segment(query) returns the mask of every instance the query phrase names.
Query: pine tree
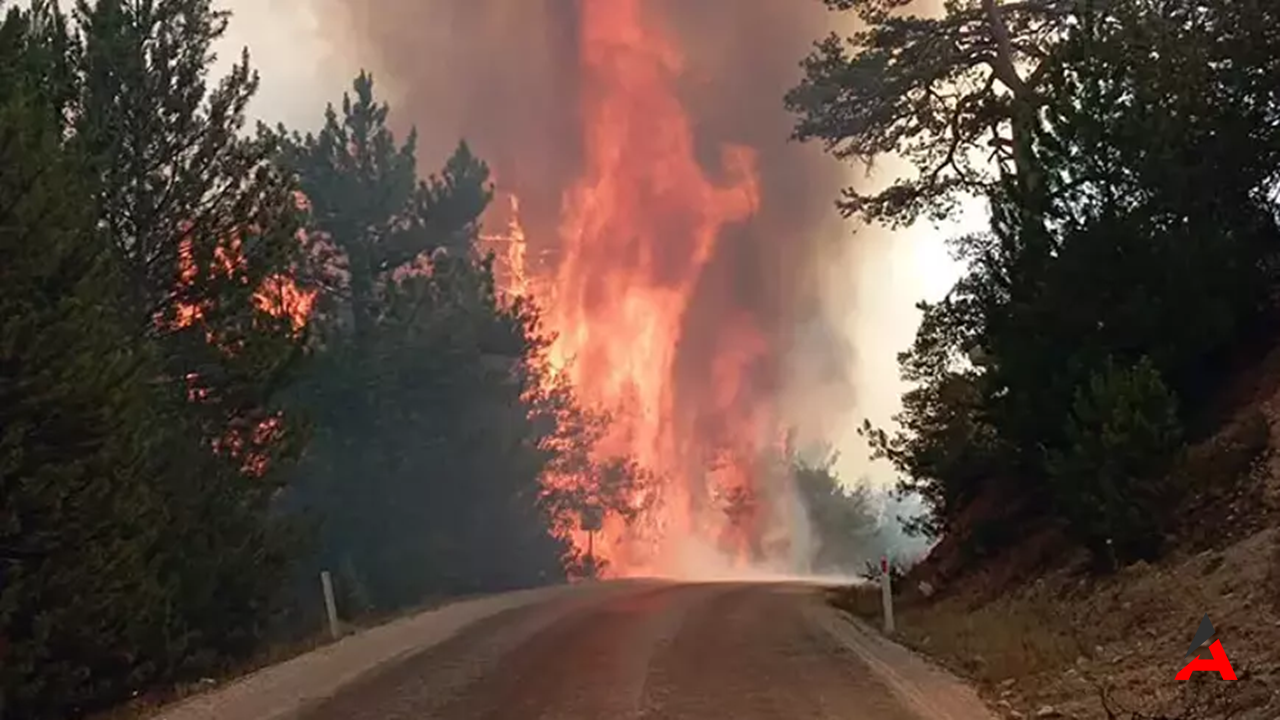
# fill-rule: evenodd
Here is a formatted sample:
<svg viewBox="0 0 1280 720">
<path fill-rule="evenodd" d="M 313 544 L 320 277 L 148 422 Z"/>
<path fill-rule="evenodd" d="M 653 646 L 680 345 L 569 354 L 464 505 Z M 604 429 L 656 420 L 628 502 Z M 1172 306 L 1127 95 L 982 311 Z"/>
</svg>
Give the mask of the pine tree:
<svg viewBox="0 0 1280 720">
<path fill-rule="evenodd" d="M 340 114 L 331 104 L 326 110 L 324 126 L 318 134 L 301 135 L 278 128 L 277 137 L 286 138 L 281 164 L 294 171 L 313 212 L 311 232 L 338 252 L 347 278 L 340 289 L 330 277 L 329 303 L 341 303 L 341 308 L 328 308 L 350 323 L 352 339 L 365 338 L 377 314 L 378 295 L 389 275 L 440 248 L 466 256 L 476 236 L 479 219 L 492 198 L 488 169 L 462 142 L 439 175 L 422 182 L 417 174 L 416 130 L 400 145 L 387 124 L 389 107 L 375 101 L 373 76 L 363 72 L 353 81 L 352 92 L 344 95 Z"/>
<path fill-rule="evenodd" d="M 170 377 L 183 382 L 193 378 L 203 399 L 201 436 L 209 440 L 233 433 L 236 443 L 251 444 L 254 429 L 274 413 L 271 399 L 283 383 L 300 346 L 284 318 L 272 317 L 254 297 L 274 279 L 292 273 L 302 255 L 296 236 L 299 219 L 291 183 L 271 162 L 276 150 L 270 137 L 244 138 L 244 112 L 259 83 L 246 54 L 229 75 L 210 88 L 211 45 L 225 32 L 228 14 L 214 9 L 208 0 L 79 0 L 77 15 L 84 38 L 80 64 L 82 83 L 74 130 L 93 166 L 98 210 L 106 233 L 130 279 L 139 334 L 162 338 Z"/>
<path fill-rule="evenodd" d="M 547 461 L 529 395 L 538 378 L 530 362 L 546 345 L 536 329 L 537 314 L 528 303 L 507 304 L 495 290 L 491 262 L 475 255 L 480 216 L 492 197 L 487 168 L 463 142 L 438 175 L 419 180 L 414 134 L 400 144 L 387 125 L 389 108 L 374 99 L 372 77 L 361 73 L 339 109 L 329 106 L 321 132 L 306 136 L 277 132 L 288 139 L 281 162 L 295 173 L 310 207 L 309 235 L 330 251 L 317 275 L 339 267 L 325 279 L 320 348 L 299 396 L 316 420 L 316 442 L 308 456 L 294 499 L 322 515 L 323 558 L 342 571 L 341 585 L 360 588 L 367 601 L 383 609 L 419 602 L 427 594 L 498 589 L 555 578 L 562 547 L 549 535 L 537 479 Z"/>
<path fill-rule="evenodd" d="M 299 258 L 298 211 L 290 181 L 270 162 L 276 153 L 269 137 L 244 137 L 244 110 L 258 83 L 245 57 L 227 77 L 210 86 L 211 45 L 224 32 L 228 16 L 201 0 L 81 0 L 71 18 L 76 34 L 25 51 L 28 63 L 44 58 L 48 69 L 41 84 L 57 111 L 59 134 L 82 164 L 81 195 L 88 201 L 95 242 L 107 251 L 121 280 L 116 305 L 129 347 L 148 358 L 146 412 L 134 434 L 144 440 L 153 494 L 164 512 L 149 524 L 158 537 L 145 551 L 148 574 L 164 593 L 164 604 L 153 613 L 141 606 L 137 620 L 149 631 L 124 644 L 140 676 L 173 679 L 208 671 L 258 646 L 290 550 L 286 529 L 273 518 L 271 506 L 301 440 L 296 416 L 285 413 L 281 394 L 300 356 L 303 340 L 292 322 L 263 301 L 263 292 L 289 276 Z M 66 24 L 57 10 L 39 2 L 34 12 L 36 36 L 58 39 L 56 29 Z"/>
<path fill-rule="evenodd" d="M 156 675 L 137 658 L 169 598 L 152 571 L 151 558 L 165 514 L 154 485 L 146 435 L 149 418 L 149 355 L 131 341 L 126 318 L 119 313 L 123 284 L 113 259 L 95 231 L 83 162 L 63 147 L 57 82 L 57 48 L 46 44 L 58 31 L 14 11 L 0 28 L 0 713 L 18 717 L 61 717 L 120 699 Z"/>
</svg>

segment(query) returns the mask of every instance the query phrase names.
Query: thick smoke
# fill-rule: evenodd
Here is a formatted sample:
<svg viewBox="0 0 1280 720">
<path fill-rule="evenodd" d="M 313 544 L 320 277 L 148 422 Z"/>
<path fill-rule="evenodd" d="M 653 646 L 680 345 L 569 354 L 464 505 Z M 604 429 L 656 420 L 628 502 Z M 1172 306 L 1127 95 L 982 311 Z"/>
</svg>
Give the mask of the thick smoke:
<svg viewBox="0 0 1280 720">
<path fill-rule="evenodd" d="M 782 108 L 781 96 L 799 78 L 798 61 L 828 30 L 831 17 L 821 3 L 790 0 L 665 0 L 651 3 L 676 35 L 689 64 L 683 90 L 706 168 L 717 168 L 721 146 L 738 143 L 757 150 L 763 194 L 759 214 L 734 242 L 726 242 L 709 275 L 691 325 L 716 322 L 729 304 L 751 314 L 774 333 L 775 348 L 793 348 L 801 327 L 808 347 L 806 366 L 827 385 L 847 377 L 838 333 L 821 333 L 821 303 L 809 270 L 822 260 L 823 244 L 848 240 L 831 210 L 835 192 L 844 182 L 841 168 L 816 149 L 788 142 L 792 119 Z M 563 193 L 578 175 L 581 129 L 578 115 L 577 0 L 326 0 L 339 11 L 324 14 L 336 23 L 328 30 L 355 47 L 395 99 L 395 122 L 419 129 L 424 170 L 433 170 L 463 136 L 491 164 L 502 187 L 520 196 L 523 219 L 536 239 L 555 235 Z M 760 377 L 761 391 L 777 391 L 777 369 Z M 707 354 L 695 346 L 682 355 L 687 363 Z"/>
<path fill-rule="evenodd" d="M 693 124 L 698 158 L 708 173 L 718 172 L 721 148 L 731 143 L 752 148 L 757 155 L 761 198 L 758 211 L 750 223 L 730 226 L 702 275 L 686 315 L 677 351 L 675 387 L 681 432 L 705 439 L 731 434 L 724 411 L 706 412 L 702 401 L 730 336 L 724 329 L 742 320 L 764 339 L 767 350 L 757 357 L 736 402 L 745 416 L 761 405 L 786 414 L 782 422 L 800 427 L 803 439 L 817 439 L 852 408 L 850 354 L 842 331 L 824 310 L 822 267 L 832 259 L 832 243 L 849 242 L 831 203 L 845 179 L 842 169 L 815 148 L 788 142 L 792 119 L 783 109 L 782 96 L 799 78 L 798 62 L 814 41 L 829 32 L 832 18 L 818 0 L 650 0 L 645 9 L 660 16 L 687 59 L 679 90 Z M 462 136 L 492 166 L 500 189 L 516 193 L 534 255 L 554 249 L 564 194 L 578 177 L 582 164 L 581 72 L 578 51 L 579 3 L 610 0 L 326 0 L 325 31 L 367 63 L 394 106 L 395 123 L 418 128 L 423 171 L 434 170 Z"/>
</svg>

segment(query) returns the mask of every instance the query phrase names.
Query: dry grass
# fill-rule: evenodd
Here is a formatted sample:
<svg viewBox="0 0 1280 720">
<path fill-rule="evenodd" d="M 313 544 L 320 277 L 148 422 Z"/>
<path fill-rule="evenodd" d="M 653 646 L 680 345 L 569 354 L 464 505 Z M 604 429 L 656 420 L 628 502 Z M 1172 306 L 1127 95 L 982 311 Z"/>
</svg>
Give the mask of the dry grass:
<svg viewBox="0 0 1280 720">
<path fill-rule="evenodd" d="M 1011 678 L 1018 678 L 1068 666 L 1081 655 L 1082 646 L 1067 624 L 1054 618 L 1053 608 L 1042 602 L 1012 601 L 995 602 L 974 607 L 963 599 L 952 597 L 932 603 L 917 599 L 895 605 L 896 639 L 905 645 L 935 658 L 951 669 L 982 684 L 994 685 Z M 843 591 L 835 602 L 841 608 L 879 625 L 881 616 L 879 590 L 860 588 Z"/>
<path fill-rule="evenodd" d="M 1273 593 L 1280 573 L 1280 531 L 1263 530 L 1222 550 L 1175 556 L 1157 566 L 1139 564 L 1109 578 L 1091 579 L 1067 566 L 993 600 L 975 589 L 967 594 L 955 587 L 947 596 L 928 601 L 918 597 L 901 599 L 895 609 L 898 641 L 974 682 L 985 699 L 1007 719 L 1031 718 L 1046 705 L 1074 720 L 1190 720 L 1194 719 L 1273 720 L 1280 715 L 1280 613 Z M 1209 613 L 1240 680 L 1231 684 L 1203 674 L 1184 684 L 1173 680 L 1200 617 Z M 880 602 L 876 588 L 856 588 L 833 595 L 833 603 L 879 626 Z"/>
<path fill-rule="evenodd" d="M 1045 705 L 1073 720 L 1273 720 L 1280 717 L 1280 452 L 1280 352 L 1278 348 L 1223 396 L 1219 431 L 1188 449 L 1173 472 L 1189 491 L 1173 553 L 1154 566 L 1140 563 L 1110 577 L 1093 579 L 1081 572 L 1079 559 L 1046 532 L 1024 537 L 1001 556 L 983 559 L 976 567 L 953 568 L 961 557 L 953 541 L 915 573 L 942 588 L 932 601 L 907 593 L 897 608 L 898 640 L 972 681 L 997 712 L 1012 720 L 1035 717 Z M 1174 680 L 1194 631 L 1204 614 L 1209 614 L 1239 679 L 1232 683 L 1198 673 L 1188 683 Z M 879 620 L 880 606 L 876 588 L 839 592 L 834 603 L 865 618 Z"/>
</svg>

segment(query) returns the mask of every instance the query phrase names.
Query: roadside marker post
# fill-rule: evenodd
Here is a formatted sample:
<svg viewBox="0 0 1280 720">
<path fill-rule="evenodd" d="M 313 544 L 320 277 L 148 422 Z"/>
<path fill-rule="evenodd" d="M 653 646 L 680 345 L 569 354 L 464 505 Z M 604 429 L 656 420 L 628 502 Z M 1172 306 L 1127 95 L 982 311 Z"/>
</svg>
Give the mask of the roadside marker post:
<svg viewBox="0 0 1280 720">
<path fill-rule="evenodd" d="M 881 565 L 881 586 L 883 617 L 883 625 L 885 634 L 893 634 L 895 630 L 892 601 L 891 575 L 889 563 L 886 556 L 882 556 Z"/>
<path fill-rule="evenodd" d="M 580 521 L 580 529 L 588 533 L 588 547 L 585 561 L 587 565 L 588 575 L 587 579 L 596 581 L 599 570 L 598 562 L 594 554 L 594 534 L 602 529 L 604 514 L 604 510 L 600 505 L 592 503 L 587 505 L 582 511 Z"/>
<path fill-rule="evenodd" d="M 328 570 L 321 571 L 321 580 L 329 628 L 332 639 L 336 640 L 340 638 L 340 630 L 331 576 Z"/>
</svg>

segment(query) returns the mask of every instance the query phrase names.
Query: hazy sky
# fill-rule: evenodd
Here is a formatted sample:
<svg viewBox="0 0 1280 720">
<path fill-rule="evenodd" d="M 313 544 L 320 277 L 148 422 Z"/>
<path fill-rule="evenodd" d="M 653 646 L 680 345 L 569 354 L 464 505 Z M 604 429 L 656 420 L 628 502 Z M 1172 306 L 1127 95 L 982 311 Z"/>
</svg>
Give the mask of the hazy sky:
<svg viewBox="0 0 1280 720">
<path fill-rule="evenodd" d="M 832 265 L 833 288 L 842 285 L 853 290 L 843 324 L 857 355 L 852 367 L 853 383 L 858 401 L 840 435 L 831 439 L 842 455 L 837 468 L 842 479 L 851 480 L 866 476 L 879 485 L 894 482 L 894 472 L 883 462 L 869 463 L 869 448 L 855 430 L 865 417 L 885 428 L 900 407 L 900 396 L 907 387 L 899 378 L 896 355 L 911 344 L 921 317 L 914 305 L 921 300 L 940 300 L 959 277 L 961 267 L 950 258 L 945 239 L 983 228 L 985 221 L 981 206 L 974 206 L 962 217 L 940 228 L 924 222 L 898 232 L 866 232 L 850 245 L 848 255 Z M 839 302 L 836 289 L 828 295 L 830 302 Z"/>
<path fill-rule="evenodd" d="M 868 232 L 849 244 L 843 258 L 833 258 L 827 282 L 830 306 L 844 309 L 844 329 L 857 353 L 852 380 L 858 396 L 858 407 L 850 409 L 847 424 L 831 440 L 842 455 L 839 468 L 846 481 L 867 475 L 878 484 L 892 481 L 892 472 L 882 464 L 872 465 L 867 460 L 867 449 L 854 430 L 864 417 L 883 425 L 897 409 L 903 387 L 896 368 L 896 354 L 910 344 L 920 319 L 913 305 L 921 299 L 939 299 L 957 278 L 958 269 L 945 252 L 944 238 L 979 227 L 983 221 L 981 208 L 974 208 L 964 217 L 942 229 L 923 224 L 898 233 Z M 324 0 L 224 0 L 224 5 L 236 13 L 220 61 L 229 62 L 247 45 L 263 79 L 261 92 L 253 112 L 268 122 L 282 121 L 293 127 L 311 127 L 319 122 L 325 102 L 338 99 L 362 64 L 362 59 L 340 50 L 323 37 L 313 11 Z M 829 189 L 834 202 L 839 188 Z"/>
<path fill-rule="evenodd" d="M 219 65 L 224 67 L 238 58 L 241 50 L 248 46 L 253 64 L 261 73 L 262 83 L 253 112 L 269 123 L 283 122 L 291 127 L 310 128 L 321 123 L 326 102 L 339 100 L 360 68 L 359 59 L 344 55 L 322 36 L 313 10 L 320 4 L 318 0 L 221 0 L 218 4 L 233 11 L 233 16 L 229 31 L 219 52 Z"/>
</svg>

